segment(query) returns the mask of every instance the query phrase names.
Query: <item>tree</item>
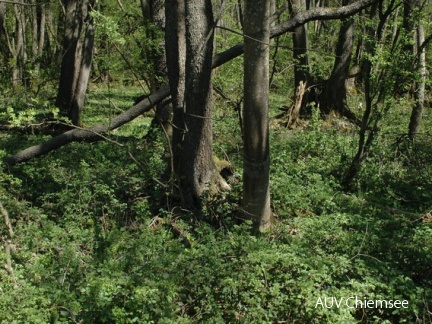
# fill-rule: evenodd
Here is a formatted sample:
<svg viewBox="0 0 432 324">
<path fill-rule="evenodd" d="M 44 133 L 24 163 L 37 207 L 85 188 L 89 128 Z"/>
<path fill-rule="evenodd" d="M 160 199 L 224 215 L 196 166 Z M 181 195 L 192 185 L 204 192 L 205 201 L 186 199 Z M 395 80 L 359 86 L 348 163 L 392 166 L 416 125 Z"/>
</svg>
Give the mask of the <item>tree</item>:
<svg viewBox="0 0 432 324">
<path fill-rule="evenodd" d="M 150 109 L 156 104 L 171 95 L 173 101 L 182 102 L 184 101 L 176 99 L 180 94 L 177 93 L 179 79 L 174 77 L 179 74 L 170 75 L 170 86 L 162 86 L 160 89 L 132 107 L 128 110 L 113 118 L 109 125 L 96 125 L 88 128 L 71 130 L 57 136 L 47 141 L 22 150 L 12 156 L 5 159 L 7 164 L 10 166 L 30 160 L 48 153 L 70 143 L 80 141 L 92 141 L 105 138 L 106 132 L 111 131 L 131 121 Z M 301 13 L 290 19 L 271 28 L 271 38 L 282 35 L 307 22 L 315 20 L 327 20 L 344 18 L 359 12 L 374 3 L 377 0 L 358 0 L 358 1 L 344 7 L 334 8 L 314 8 Z M 215 68 L 243 54 L 244 48 L 244 44 L 238 44 L 214 56 L 212 62 L 212 67 Z M 171 40 L 170 46 L 178 46 L 177 29 L 177 25 L 170 24 L 171 28 L 167 28 L 167 41 Z M 181 63 L 175 53 L 172 47 L 167 53 L 168 61 L 175 66 Z M 167 21 L 172 22 L 180 10 L 171 10 L 167 12 Z M 166 4 L 172 4 L 171 8 L 178 8 L 179 2 L 171 0 Z M 176 15 L 170 15 L 174 13 L 176 11 Z M 183 24 L 180 27 L 184 29 Z M 182 116 L 181 113 L 176 116 Z M 174 89 L 170 91 L 170 87 Z M 181 107 L 177 103 L 177 107 Z"/>
<path fill-rule="evenodd" d="M 147 33 L 146 37 L 151 40 L 147 42 L 151 44 L 157 40 L 158 32 L 163 32 L 166 24 L 165 13 L 165 3 L 161 0 L 154 0 L 152 1 L 140 0 L 142 14 L 144 19 L 143 23 L 148 25 L 150 21 L 153 25 L 146 29 Z M 146 56 L 146 64 L 150 66 L 149 79 L 150 91 L 153 92 L 160 88 L 163 84 L 168 83 L 166 56 L 159 46 L 151 46 L 144 55 Z M 156 112 L 155 117 L 152 122 L 152 126 L 161 126 L 168 137 L 172 137 L 172 106 L 169 100 L 164 100 L 156 106 Z M 156 31 L 154 27 L 158 29 Z"/>
<path fill-rule="evenodd" d="M 242 206 L 246 217 L 253 220 L 256 228 L 263 230 L 269 228 L 274 222 L 274 217 L 270 207 L 270 190 L 269 183 L 270 161 L 269 138 L 268 102 L 269 90 L 269 49 L 270 43 L 269 0 L 246 0 L 244 15 L 244 78 L 243 135 L 244 142 L 243 173 L 243 197 Z"/>
<path fill-rule="evenodd" d="M 414 99 L 415 99 L 412 111 L 408 128 L 408 135 L 411 140 L 415 137 L 419 130 L 423 112 L 425 97 L 426 75 L 426 43 L 422 12 L 422 7 L 426 4 L 421 4 L 419 0 L 404 1 L 404 17 L 403 24 L 406 31 L 409 35 L 413 35 L 415 40 L 413 45 L 410 43 L 406 45 L 405 50 L 415 56 L 415 62 L 417 72 L 417 77 L 414 83 Z"/>
<path fill-rule="evenodd" d="M 56 101 L 61 113 L 69 117 L 74 125 L 81 125 L 81 113 L 84 103 L 85 94 L 87 87 L 93 53 L 94 35 L 94 29 L 90 13 L 96 4 L 96 0 L 62 0 L 65 15 L 63 35 L 63 53 L 61 65 L 60 77 Z M 83 41 L 81 35 L 85 27 L 86 29 L 85 38 Z M 86 27 L 86 20 L 88 22 Z"/>
<path fill-rule="evenodd" d="M 81 117 L 85 102 L 86 92 L 90 76 L 92 59 L 93 55 L 93 51 L 95 35 L 95 31 L 93 23 L 93 18 L 89 17 L 86 31 L 83 44 L 81 62 L 75 92 L 73 96 L 71 105 L 69 115 L 74 125 L 81 125 Z M 94 0 L 94 4 L 97 2 Z"/>
<path fill-rule="evenodd" d="M 418 132 L 419 129 L 423 111 L 425 98 L 426 72 L 426 53 L 424 45 L 425 39 L 424 27 L 421 21 L 420 21 L 417 27 L 416 43 L 415 43 L 417 55 L 418 57 L 417 61 L 419 75 L 419 79 L 416 83 L 416 88 L 414 96 L 415 100 L 414 105 L 410 119 L 408 135 L 412 140 Z"/>
<path fill-rule="evenodd" d="M 326 115 L 334 111 L 337 115 L 347 117 L 349 120 L 357 122 L 357 117 L 349 108 L 347 104 L 347 97 L 346 80 L 348 76 L 353 47 L 354 35 L 354 20 L 352 16 L 348 18 L 344 19 L 340 28 L 333 68 L 330 78 L 325 82 L 323 92 L 320 97 L 320 108 Z M 349 4 L 350 0 L 343 1 L 343 5 Z"/>
<path fill-rule="evenodd" d="M 292 34 L 293 42 L 293 56 L 295 61 L 294 68 L 294 88 L 297 92 L 306 87 L 309 86 L 310 81 L 310 77 L 308 53 L 308 36 L 306 23 L 295 28 Z M 289 2 L 289 7 L 292 17 L 306 10 L 306 0 L 294 0 Z M 299 97 L 300 102 L 296 103 L 298 107 L 297 112 L 304 113 L 305 108 L 308 101 L 307 96 L 308 95 Z"/>
<path fill-rule="evenodd" d="M 210 0 L 168 0 L 166 4 L 166 16 L 167 20 L 166 37 L 166 48 L 169 79 L 173 104 L 173 138 L 172 142 L 173 152 L 174 169 L 179 185 L 179 190 L 183 207 L 199 213 L 201 206 L 200 197 L 214 180 L 214 168 L 212 155 L 211 86 L 211 79 L 213 44 L 213 20 L 212 5 Z"/>
<path fill-rule="evenodd" d="M 0 39 L 2 38 L 4 31 L 4 19 L 6 11 L 6 3 L 2 2 L 0 2 Z"/>
</svg>

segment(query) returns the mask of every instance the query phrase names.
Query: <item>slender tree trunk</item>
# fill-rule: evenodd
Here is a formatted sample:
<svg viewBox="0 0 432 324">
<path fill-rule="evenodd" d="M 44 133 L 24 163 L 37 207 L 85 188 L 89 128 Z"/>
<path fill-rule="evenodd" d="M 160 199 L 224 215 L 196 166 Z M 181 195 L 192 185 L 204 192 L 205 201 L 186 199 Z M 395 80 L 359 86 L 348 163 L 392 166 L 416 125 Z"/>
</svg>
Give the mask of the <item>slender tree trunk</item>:
<svg viewBox="0 0 432 324">
<path fill-rule="evenodd" d="M 174 170 L 179 181 L 180 193 L 183 207 L 199 213 L 201 209 L 200 197 L 213 181 L 214 171 L 212 156 L 211 83 L 211 77 L 213 46 L 213 17 L 211 0 L 185 0 L 174 3 L 167 1 L 166 6 L 167 22 L 173 22 L 176 26 L 167 26 L 167 57 L 174 110 L 174 127 L 173 138 Z M 176 11 L 171 5 L 175 5 Z"/>
<path fill-rule="evenodd" d="M 38 32 L 39 34 L 38 19 L 36 2 L 35 0 L 31 0 L 31 4 L 33 5 L 31 8 L 31 18 L 32 36 L 31 34 L 32 40 L 31 46 L 32 52 L 31 50 L 32 59 L 36 58 L 36 57 L 38 53 L 38 41 L 39 37 Z"/>
<path fill-rule="evenodd" d="M 46 4 L 44 3 L 40 4 L 39 11 L 39 19 L 38 17 L 39 25 L 39 32 L 38 47 L 38 51 L 37 53 L 38 57 L 41 57 L 43 53 L 44 46 L 45 40 L 45 35 L 46 15 Z"/>
<path fill-rule="evenodd" d="M 365 111 L 361 121 L 359 135 L 359 142 L 357 152 L 352 161 L 342 181 L 342 186 L 347 190 L 350 188 L 353 181 L 361 169 L 362 164 L 366 157 L 378 131 L 378 123 L 381 118 L 375 118 L 374 121 L 371 120 L 374 113 L 372 99 L 374 95 L 371 82 L 372 62 L 370 58 L 374 56 L 376 52 L 376 48 L 372 36 L 381 35 L 381 30 L 382 24 L 379 24 L 378 29 L 374 30 L 370 25 L 365 28 L 365 33 L 369 36 L 365 44 L 365 52 L 369 55 L 364 55 L 361 68 L 362 75 L 362 79 L 364 86 L 364 91 Z M 378 10 L 376 3 L 371 8 L 368 19 L 371 21 L 375 18 Z"/>
<path fill-rule="evenodd" d="M 269 22 L 269 0 L 245 0 L 244 27 L 244 100 L 243 115 L 244 129 L 243 194 L 242 206 L 246 217 L 253 220 L 256 227 L 261 230 L 267 229 L 273 224 L 274 220 L 270 205 L 269 171 L 270 166 L 268 108 L 269 82 L 269 45 L 270 41 Z"/>
<path fill-rule="evenodd" d="M 150 88 L 152 93 L 168 82 L 166 57 L 165 53 L 161 53 L 160 48 L 151 48 L 148 53 L 146 53 L 148 64 L 152 65 L 152 72 L 149 78 Z M 145 25 L 149 20 L 162 31 L 165 29 L 166 22 L 164 6 L 164 1 L 160 0 L 146 1 L 142 0 L 140 1 Z M 172 136 L 172 106 L 169 100 L 164 100 L 156 106 L 156 113 L 151 126 L 161 126 L 170 139 Z M 150 30 L 147 35 L 153 42 L 155 40 L 157 35 L 153 29 Z"/>
<path fill-rule="evenodd" d="M 426 53 L 425 49 L 422 45 L 425 40 L 424 28 L 422 22 L 419 22 L 417 29 L 417 35 L 416 46 L 418 58 L 419 79 L 417 83 L 416 81 L 415 101 L 410 120 L 409 126 L 409 130 L 408 135 L 412 140 L 418 132 L 420 125 L 424 104 L 425 96 L 426 70 Z"/>
<path fill-rule="evenodd" d="M 0 41 L 3 36 L 4 32 L 4 19 L 6 12 L 6 3 L 2 2 L 0 2 Z"/>
<path fill-rule="evenodd" d="M 309 68 L 308 49 L 308 43 L 307 26 L 308 25 L 304 24 L 300 26 L 295 28 L 292 34 L 293 42 L 293 57 L 295 62 L 294 67 L 294 88 L 297 92 L 302 83 L 306 88 L 309 86 L 310 74 Z M 292 17 L 302 12 L 306 11 L 306 0 L 293 0 L 289 2 L 289 8 Z M 307 91 L 304 96 L 301 98 L 301 102 L 299 104 L 300 109 L 300 113 L 305 113 L 306 104 L 308 103 L 308 96 Z"/>
</svg>

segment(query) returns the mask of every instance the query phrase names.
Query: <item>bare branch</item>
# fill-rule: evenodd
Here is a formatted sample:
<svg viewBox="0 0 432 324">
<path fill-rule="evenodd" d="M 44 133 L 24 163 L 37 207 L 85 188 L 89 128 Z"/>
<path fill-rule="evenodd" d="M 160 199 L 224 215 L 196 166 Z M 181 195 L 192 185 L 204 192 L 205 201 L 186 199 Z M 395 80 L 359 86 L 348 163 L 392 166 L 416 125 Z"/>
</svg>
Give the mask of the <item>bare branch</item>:
<svg viewBox="0 0 432 324">
<path fill-rule="evenodd" d="M 109 125 L 98 125 L 88 128 L 79 128 L 70 130 L 51 139 L 45 142 L 25 149 L 6 159 L 5 161 L 7 165 L 12 166 L 18 163 L 24 162 L 36 157 L 43 155 L 72 142 L 77 142 L 94 141 L 102 138 L 106 138 L 104 134 L 117 128 L 134 119 L 143 113 L 149 111 L 152 107 L 160 102 L 170 94 L 168 85 L 166 85 L 128 110 L 113 118 Z"/>
</svg>

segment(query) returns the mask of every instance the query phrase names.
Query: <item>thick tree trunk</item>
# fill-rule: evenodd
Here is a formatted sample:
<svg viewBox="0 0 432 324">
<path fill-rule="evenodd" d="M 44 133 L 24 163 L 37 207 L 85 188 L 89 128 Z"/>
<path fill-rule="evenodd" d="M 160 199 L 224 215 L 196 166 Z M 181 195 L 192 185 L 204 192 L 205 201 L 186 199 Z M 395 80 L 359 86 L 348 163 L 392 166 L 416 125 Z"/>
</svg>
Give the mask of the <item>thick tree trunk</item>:
<svg viewBox="0 0 432 324">
<path fill-rule="evenodd" d="M 244 29 L 244 99 L 243 116 L 244 128 L 243 191 L 243 197 L 242 206 L 246 217 L 253 220 L 256 228 L 262 230 L 269 228 L 275 222 L 270 206 L 269 172 L 270 168 L 269 135 L 268 101 L 269 89 L 269 48 L 270 42 L 269 19 L 269 0 L 245 0 Z"/>
<path fill-rule="evenodd" d="M 346 80 L 348 76 L 353 47 L 354 35 L 354 19 L 350 17 L 344 20 L 341 26 L 335 55 L 335 60 L 332 72 L 330 78 L 325 83 L 323 91 L 321 95 L 320 106 L 321 111 L 327 115 L 333 112 L 337 115 L 347 117 L 349 120 L 357 122 L 357 117 L 349 108 L 347 104 L 347 97 Z M 344 5 L 348 4 L 349 0 L 345 1 Z"/>
<path fill-rule="evenodd" d="M 190 0 L 180 0 L 172 4 L 170 0 L 166 4 L 166 11 L 167 23 L 171 23 L 175 26 L 167 26 L 166 44 L 168 66 L 174 111 L 173 128 L 173 150 L 174 170 L 179 181 L 180 193 L 183 207 L 199 212 L 201 208 L 200 203 L 200 197 L 213 180 L 212 139 L 211 112 L 211 78 L 213 43 L 213 18 L 211 0 L 194 1 Z"/>
<path fill-rule="evenodd" d="M 415 101 L 410 120 L 408 136 L 413 139 L 418 132 L 420 126 L 424 104 L 425 96 L 426 70 L 426 52 L 424 47 L 422 46 L 425 40 L 424 28 L 422 23 L 420 21 L 417 30 L 417 35 L 416 46 L 418 58 L 419 79 L 416 83 Z"/>
<path fill-rule="evenodd" d="M 93 54 L 94 40 L 94 32 L 93 19 L 91 18 L 87 27 L 84 43 L 82 51 L 82 59 L 80 67 L 79 76 L 77 82 L 77 87 L 74 93 L 70 110 L 70 117 L 73 124 L 80 126 L 81 124 L 81 117 L 85 102 L 87 88 L 91 70 L 91 66 Z"/>
<path fill-rule="evenodd" d="M 63 33 L 63 54 L 62 58 L 59 83 L 56 102 L 56 106 L 59 107 L 61 113 L 72 119 L 71 112 L 71 107 L 78 81 L 82 55 L 81 54 L 81 45 L 80 36 L 83 25 L 82 7 L 78 0 L 63 0 L 65 12 L 65 25 Z"/>
<path fill-rule="evenodd" d="M 64 53 L 62 58 L 60 79 L 57 96 L 56 104 L 60 109 L 60 113 L 68 116 L 74 125 L 80 126 L 81 122 L 81 116 L 84 105 L 85 95 L 87 89 L 90 72 L 94 43 L 94 28 L 92 24 L 92 19 L 88 12 L 96 5 L 97 1 L 83 0 L 64 0 L 65 6 L 65 28 L 63 38 L 63 49 Z M 84 39 L 80 39 L 86 21 L 88 21 L 87 28 Z"/>
</svg>

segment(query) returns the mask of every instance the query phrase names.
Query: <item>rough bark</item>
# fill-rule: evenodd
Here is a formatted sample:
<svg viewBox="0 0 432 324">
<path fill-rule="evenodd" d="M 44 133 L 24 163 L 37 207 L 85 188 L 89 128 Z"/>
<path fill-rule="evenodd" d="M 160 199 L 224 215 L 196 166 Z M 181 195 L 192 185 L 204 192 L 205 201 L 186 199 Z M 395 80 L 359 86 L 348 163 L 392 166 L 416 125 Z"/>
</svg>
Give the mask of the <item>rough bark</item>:
<svg viewBox="0 0 432 324">
<path fill-rule="evenodd" d="M 82 50 L 80 37 L 83 26 L 83 14 L 81 11 L 83 7 L 79 0 L 63 0 L 62 2 L 64 6 L 65 14 L 64 20 L 63 43 L 63 52 L 60 72 L 60 76 L 56 102 L 56 106 L 59 107 L 61 113 L 72 119 L 71 108 L 73 100 L 77 87 L 82 56 L 81 51 Z"/>
<path fill-rule="evenodd" d="M 423 24 L 420 21 L 417 30 L 417 37 L 416 44 L 418 59 L 418 63 L 419 79 L 416 83 L 415 100 L 414 106 L 412 112 L 410 119 L 408 135 L 412 140 L 417 134 L 420 127 L 424 105 L 425 97 L 426 71 L 426 53 L 425 48 L 421 46 L 425 42 L 425 37 Z"/>
<path fill-rule="evenodd" d="M 257 229 L 264 230 L 270 227 L 274 222 L 274 217 L 270 208 L 270 197 L 269 176 L 270 166 L 268 100 L 269 92 L 269 47 L 270 43 L 269 16 L 269 0 L 245 0 L 244 30 L 244 75 L 243 138 L 244 142 L 243 173 L 243 195 L 242 206 L 245 216 L 253 221 Z"/>
<path fill-rule="evenodd" d="M 330 78 L 325 82 L 323 92 L 321 95 L 320 108 L 323 113 L 327 115 L 334 113 L 339 116 L 343 116 L 354 122 L 358 122 L 356 116 L 349 108 L 347 102 L 347 93 L 346 82 L 349 72 L 350 65 L 353 48 L 354 36 L 354 19 L 351 17 L 344 20 L 340 28 L 333 68 Z M 348 4 L 349 0 L 344 2 L 344 5 Z"/>
<path fill-rule="evenodd" d="M 69 115 L 73 124 L 80 126 L 81 124 L 81 117 L 85 102 L 87 88 L 90 76 L 93 53 L 95 33 L 92 17 L 91 19 L 90 17 L 84 40 L 82 51 L 82 58 L 80 67 L 79 74 L 77 81 L 77 86 L 73 97 Z"/>
<path fill-rule="evenodd" d="M 14 4 L 15 21 L 14 40 L 10 49 L 13 59 L 15 63 L 12 70 L 12 83 L 13 87 L 17 87 L 21 84 L 25 84 L 24 68 L 27 60 L 27 56 L 25 43 L 26 23 L 25 24 L 26 18 L 24 14 L 24 10 L 21 5 Z"/>
<path fill-rule="evenodd" d="M 183 207 L 199 212 L 201 208 L 200 203 L 200 198 L 202 194 L 208 187 L 212 181 L 213 171 L 212 146 L 211 107 L 211 78 L 213 43 L 213 20 L 212 5 L 210 0 L 203 0 L 197 1 L 187 0 L 182 3 L 178 1 L 176 16 L 171 19 L 173 8 L 167 2 L 167 21 L 176 24 L 172 27 L 167 26 L 167 45 L 168 68 L 172 93 L 174 111 L 173 150 L 174 169 L 179 183 L 180 193 Z M 181 14 L 180 10 L 184 10 L 184 15 Z"/>
<path fill-rule="evenodd" d="M 39 31 L 38 46 L 38 50 L 37 54 L 40 58 L 42 55 L 45 42 L 45 36 L 46 16 L 46 5 L 45 3 L 38 5 L 38 17 Z"/>
</svg>

